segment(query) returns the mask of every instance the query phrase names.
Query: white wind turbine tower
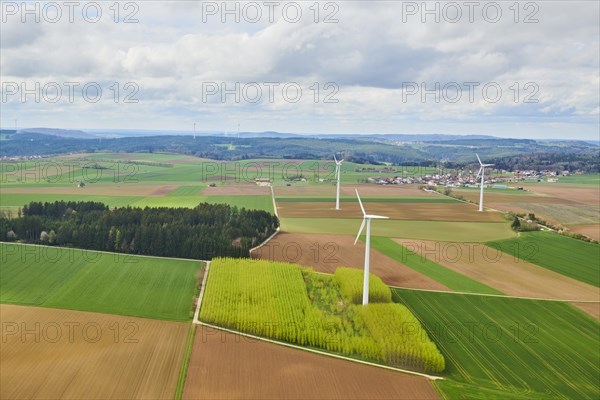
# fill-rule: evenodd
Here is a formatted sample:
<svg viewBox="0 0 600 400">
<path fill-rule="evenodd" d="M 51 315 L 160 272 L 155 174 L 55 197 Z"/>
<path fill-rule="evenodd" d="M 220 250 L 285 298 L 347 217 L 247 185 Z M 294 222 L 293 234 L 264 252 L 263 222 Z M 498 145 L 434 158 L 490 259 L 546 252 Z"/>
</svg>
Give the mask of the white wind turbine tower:
<svg viewBox="0 0 600 400">
<path fill-rule="evenodd" d="M 477 153 L 476 154 L 477 158 L 480 165 L 480 168 L 477 177 L 481 176 L 480 196 L 479 209 L 480 212 L 483 211 L 483 204 L 484 184 L 485 180 L 484 175 L 485 171 L 485 167 L 493 166 L 493 164 L 483 164 Z"/>
<path fill-rule="evenodd" d="M 334 153 L 334 158 L 336 165 L 335 173 L 337 181 L 337 185 L 336 206 L 336 210 L 340 210 L 340 191 L 341 171 L 341 166 L 344 159 L 342 159 L 338 161 Z"/>
<path fill-rule="evenodd" d="M 356 193 L 363 215 L 363 220 L 359 230 L 358 234 L 354 243 L 356 245 L 366 223 L 367 228 L 366 235 L 366 243 L 365 256 L 364 269 L 363 292 L 363 299 L 362 304 L 364 305 L 368 304 L 369 292 L 369 279 L 370 257 L 370 245 L 371 223 L 371 219 L 388 219 L 388 217 L 375 215 L 371 215 L 367 214 L 364 208 L 357 189 L 355 189 Z"/>
</svg>

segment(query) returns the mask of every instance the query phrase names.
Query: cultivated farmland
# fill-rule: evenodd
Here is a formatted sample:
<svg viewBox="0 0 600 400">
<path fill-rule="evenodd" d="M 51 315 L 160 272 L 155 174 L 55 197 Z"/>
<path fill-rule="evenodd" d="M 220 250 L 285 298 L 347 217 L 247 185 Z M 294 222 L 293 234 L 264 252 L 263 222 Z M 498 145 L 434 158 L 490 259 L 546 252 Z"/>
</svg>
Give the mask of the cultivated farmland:
<svg viewBox="0 0 600 400">
<path fill-rule="evenodd" d="M 391 258 L 445 285 L 449 288 L 455 291 L 489 294 L 502 294 L 501 292 L 458 272 L 452 270 L 441 265 L 406 248 L 400 244 L 389 238 L 379 237 L 373 237 L 371 240 L 371 246 Z"/>
<path fill-rule="evenodd" d="M 366 308 L 351 304 L 351 299 L 345 298 L 336 284 L 333 277 L 321 275 L 295 265 L 255 260 L 231 259 L 217 259 L 212 262 L 200 315 L 202 321 L 257 335 L 352 356 L 364 359 L 427 372 L 441 372 L 444 368 L 444 360 L 412 314 L 405 308 L 391 303 L 371 304 Z M 344 274 L 339 278 L 352 290 L 353 285 L 347 283 L 352 276 Z M 410 330 L 396 329 L 400 326 L 411 326 Z M 373 288 L 384 286 L 374 281 Z"/>
<path fill-rule="evenodd" d="M 410 400 L 439 398 L 431 384 L 424 378 L 384 370 L 251 339 L 200 326 L 196 335 L 192 357 L 188 371 L 183 398 L 191 400 L 196 399 L 300 399 L 354 399 L 358 400 L 383 399 L 403 399 Z"/>
<path fill-rule="evenodd" d="M 393 291 L 395 300 L 408 306 L 423 324 L 448 360 L 447 374 L 448 380 L 435 383 L 448 398 L 463 398 L 466 392 L 471 399 L 499 398 L 503 399 L 558 398 L 582 399 L 587 398 L 598 398 L 600 373 L 598 338 L 599 323 L 565 303 L 442 293 L 430 293 L 397 289 Z"/>
<path fill-rule="evenodd" d="M 265 245 L 253 252 L 253 257 L 274 261 L 285 262 L 291 262 L 310 267 L 319 272 L 333 274 L 338 267 L 352 267 L 362 270 L 364 265 L 364 257 L 365 245 L 361 240 L 354 246 L 354 237 L 346 235 L 339 235 L 280 233 Z M 371 252 L 371 273 L 382 279 L 384 283 L 394 286 L 439 290 L 450 290 L 446 286 L 427 276 L 385 255 L 373 248 Z"/>
<path fill-rule="evenodd" d="M 539 265 L 548 269 L 600 288 L 600 245 L 586 242 L 547 232 L 524 232 L 517 238 L 487 243 L 488 245 L 499 249 L 513 257 Z"/>
<path fill-rule="evenodd" d="M 184 323 L 74 311 L 1 304 L 0 309 L 0 320 L 2 324 L 2 345 L 0 349 L 0 399 L 58 399 L 169 399 L 174 395 L 187 336 L 190 324 Z"/>
<path fill-rule="evenodd" d="M 489 241 L 509 238 L 517 236 L 511 229 L 507 222 L 460 222 L 436 221 L 388 220 L 382 220 L 372 225 L 372 235 L 389 237 L 423 239 L 446 241 L 469 242 Z M 355 218 L 351 219 L 335 218 L 281 218 L 281 231 L 296 233 L 331 234 L 351 235 L 358 231 L 361 219 Z"/>
<path fill-rule="evenodd" d="M 0 243 L 2 266 L 0 270 L 0 302 L 4 303 L 21 304 L 89 311 L 181 321 L 189 320 L 193 297 L 198 276 L 202 263 L 198 261 L 136 256 L 64 248 Z"/>
<path fill-rule="evenodd" d="M 388 201 L 380 202 L 368 201 L 368 212 L 387 216 L 392 219 L 399 220 L 444 221 L 493 222 L 500 222 L 505 221 L 500 213 L 494 212 L 478 212 L 476 206 L 460 202 L 435 202 L 426 197 L 427 201 L 421 202 L 417 200 L 410 202 L 401 201 L 395 202 Z M 353 218 L 361 214 L 358 202 L 343 202 L 340 210 L 335 210 L 335 201 L 317 202 L 312 201 L 302 202 L 278 202 L 278 210 L 282 218 Z"/>
<path fill-rule="evenodd" d="M 489 247 L 479 243 L 456 243 L 415 240 L 394 239 L 399 243 L 410 250 L 427 258 L 447 268 L 471 278 L 508 295 L 563 300 L 573 300 L 596 301 L 600 295 L 600 289 L 504 253 L 496 248 Z"/>
</svg>

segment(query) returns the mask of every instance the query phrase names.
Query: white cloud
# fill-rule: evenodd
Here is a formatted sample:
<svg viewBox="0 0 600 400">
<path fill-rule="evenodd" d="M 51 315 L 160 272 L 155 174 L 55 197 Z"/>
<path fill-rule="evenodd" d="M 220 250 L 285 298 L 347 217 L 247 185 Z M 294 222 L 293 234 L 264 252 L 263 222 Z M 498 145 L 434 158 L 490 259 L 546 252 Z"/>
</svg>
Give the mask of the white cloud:
<svg viewBox="0 0 600 400">
<path fill-rule="evenodd" d="M 458 24 L 445 21 L 421 23 L 420 15 L 403 16 L 403 3 L 383 2 L 336 2 L 338 23 L 326 24 L 321 20 L 333 10 L 320 3 L 319 23 L 314 23 L 313 3 L 303 3 L 303 18 L 297 23 L 286 22 L 278 9 L 275 23 L 266 22 L 267 9 L 263 7 L 263 19 L 258 23 L 220 23 L 220 15 L 209 15 L 203 23 L 202 2 L 139 3 L 138 24 L 112 23 L 109 3 L 103 3 L 103 20 L 93 25 L 77 17 L 73 24 L 63 19 L 57 23 L 21 23 L 20 16 L 10 16 L 1 27 L 1 77 L 3 82 L 98 82 L 106 86 L 136 82 L 140 88 L 135 105 L 102 101 L 91 105 L 80 99 L 72 104 L 41 104 L 21 103 L 14 98 L 2 105 L 2 124 L 9 126 L 16 117 L 28 126 L 146 128 L 184 129 L 200 118 L 208 129 L 221 129 L 233 119 L 249 122 L 246 129 L 295 131 L 368 132 L 430 132 L 501 133 L 507 123 L 521 128 L 514 135 L 577 135 L 598 137 L 600 23 L 598 2 L 538 2 L 537 24 L 514 23 L 510 3 L 502 3 L 503 16 L 498 23 L 488 23 L 476 12 L 474 24 L 467 21 L 465 14 Z M 305 88 L 301 102 L 290 104 L 277 97 L 273 103 L 264 99 L 256 104 L 203 102 L 202 89 L 205 82 L 227 82 L 228 88 L 236 82 L 300 82 Z M 474 102 L 421 101 L 419 95 L 402 102 L 402 82 L 423 82 L 429 87 L 450 82 L 497 82 L 503 89 L 503 98 L 495 104 L 477 97 Z M 315 83 L 335 82 L 339 87 L 338 104 L 314 103 L 310 86 Z M 530 81 L 538 85 L 539 105 L 512 102 L 511 87 L 516 81 L 521 88 Z M 520 21 L 531 10 L 520 9 Z"/>
</svg>

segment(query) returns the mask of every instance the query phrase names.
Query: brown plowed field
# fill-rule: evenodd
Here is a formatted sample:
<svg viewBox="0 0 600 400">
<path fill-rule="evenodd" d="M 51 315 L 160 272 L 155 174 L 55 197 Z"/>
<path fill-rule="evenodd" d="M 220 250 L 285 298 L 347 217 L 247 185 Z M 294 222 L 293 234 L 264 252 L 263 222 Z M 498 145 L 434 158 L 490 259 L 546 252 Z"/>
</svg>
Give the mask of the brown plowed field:
<svg viewBox="0 0 600 400">
<path fill-rule="evenodd" d="M 598 300 L 600 296 L 600 289 L 549 270 L 531 263 L 518 259 L 479 243 L 453 243 L 406 239 L 393 239 L 399 243 L 420 254 L 425 254 L 427 258 L 459 273 L 463 274 L 494 288 L 508 295 L 549 299 L 578 300 Z"/>
<path fill-rule="evenodd" d="M 386 185 L 364 184 L 343 184 L 340 189 L 341 196 L 356 196 L 355 189 L 358 189 L 361 197 L 375 196 L 380 197 L 392 196 L 399 197 L 431 197 L 440 195 L 426 192 L 418 188 L 419 185 Z M 328 184 L 316 185 L 302 185 L 293 184 L 289 188 L 288 186 L 276 187 L 275 192 L 278 197 L 326 196 L 331 196 L 334 202 L 336 190 L 334 182 Z"/>
<path fill-rule="evenodd" d="M 127 184 L 97 185 L 99 184 L 88 185 L 83 188 L 78 188 L 74 183 L 72 186 L 62 187 L 32 187 L 10 188 L 1 189 L 3 194 L 57 194 L 61 195 L 65 194 L 84 195 L 117 196 L 164 196 L 180 186 L 174 185 L 156 186 Z"/>
<path fill-rule="evenodd" d="M 223 185 L 218 185 L 215 187 L 208 187 L 204 188 L 201 194 L 204 196 L 226 196 L 230 195 L 232 196 L 255 195 L 271 195 L 271 191 L 269 187 L 262 187 L 255 184 L 227 184 Z"/>
<path fill-rule="evenodd" d="M 560 199 L 570 202 L 574 202 L 598 206 L 600 203 L 600 187 L 583 187 L 579 186 L 557 185 L 524 185 L 525 188 L 533 192 Z"/>
<path fill-rule="evenodd" d="M 580 309 L 596 319 L 600 320 L 600 303 L 581 303 L 573 302 L 572 305 Z"/>
<path fill-rule="evenodd" d="M 391 219 L 406 220 L 456 221 L 481 222 L 492 222 L 505 221 L 499 212 L 478 212 L 475 206 L 464 203 L 437 203 L 369 202 L 364 204 L 368 213 L 386 216 Z M 330 202 L 277 202 L 278 211 L 281 217 L 332 218 L 358 218 L 363 214 L 357 202 L 341 202 L 341 210 L 335 210 L 335 199 Z"/>
<path fill-rule="evenodd" d="M 337 267 L 351 267 L 363 270 L 364 266 L 364 257 L 365 245 L 361 240 L 354 246 L 354 237 L 346 235 L 280 233 L 271 241 L 253 253 L 253 257 L 267 259 L 274 261 L 292 262 L 311 267 L 317 271 L 327 273 L 334 273 Z M 378 276 L 388 285 L 414 288 L 451 291 L 447 287 L 416 271 L 371 248 L 370 272 Z"/>
<path fill-rule="evenodd" d="M 251 339 L 201 326 L 198 326 L 183 395 L 183 399 L 366 399 L 438 399 L 437 394 L 427 379 L 364 365 Z"/>
<path fill-rule="evenodd" d="M 359 184 L 355 185 L 341 185 L 341 194 L 345 195 L 356 196 L 355 190 L 357 188 L 361 197 L 374 196 L 385 196 L 408 197 L 436 197 L 440 195 L 424 191 L 419 189 L 419 185 L 386 185 L 364 184 Z"/>
<path fill-rule="evenodd" d="M 190 324 L 85 312 L 2 304 L 0 308 L 0 317 L 2 324 L 2 343 L 0 347 L 0 399 L 172 399 L 175 392 Z"/>
<path fill-rule="evenodd" d="M 506 193 L 492 192 L 485 192 L 484 197 L 484 205 L 492 207 L 492 203 L 497 204 L 529 203 L 533 203 L 544 204 L 548 203 L 553 204 L 565 204 L 570 202 L 566 200 L 532 193 L 522 193 L 515 190 L 507 189 Z M 466 199 L 478 203 L 479 201 L 479 191 L 455 189 L 454 193 L 462 196 Z"/>
<path fill-rule="evenodd" d="M 569 226 L 569 230 L 580 233 L 591 238 L 595 240 L 600 241 L 600 224 L 593 224 L 589 225 Z"/>
</svg>

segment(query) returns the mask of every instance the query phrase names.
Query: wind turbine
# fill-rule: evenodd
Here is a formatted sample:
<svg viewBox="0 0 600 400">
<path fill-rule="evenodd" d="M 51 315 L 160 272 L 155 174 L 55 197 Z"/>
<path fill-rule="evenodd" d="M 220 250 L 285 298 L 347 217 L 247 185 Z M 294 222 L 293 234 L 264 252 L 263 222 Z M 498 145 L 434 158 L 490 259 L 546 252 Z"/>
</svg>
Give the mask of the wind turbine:
<svg viewBox="0 0 600 400">
<path fill-rule="evenodd" d="M 336 165 L 335 173 L 337 180 L 337 187 L 336 206 L 336 210 L 340 210 L 340 191 L 341 171 L 341 166 L 344 159 L 342 159 L 338 161 L 334 153 L 334 158 Z"/>
<path fill-rule="evenodd" d="M 388 219 L 388 217 L 375 215 L 371 215 L 367 214 L 364 208 L 357 189 L 355 189 L 356 193 L 363 215 L 363 220 L 359 230 L 358 234 L 354 243 L 355 246 L 366 224 L 367 228 L 366 237 L 366 245 L 365 254 L 364 269 L 363 292 L 363 299 L 362 304 L 364 305 L 368 304 L 369 292 L 369 285 L 370 249 L 371 219 Z"/>
<path fill-rule="evenodd" d="M 485 167 L 493 166 L 493 164 L 483 164 L 477 153 L 476 154 L 477 158 L 480 165 L 480 168 L 476 179 L 480 176 L 481 176 L 480 197 L 479 207 L 479 211 L 482 212 L 483 210 L 483 202 L 484 184 L 485 178 L 484 180 Z"/>
</svg>

